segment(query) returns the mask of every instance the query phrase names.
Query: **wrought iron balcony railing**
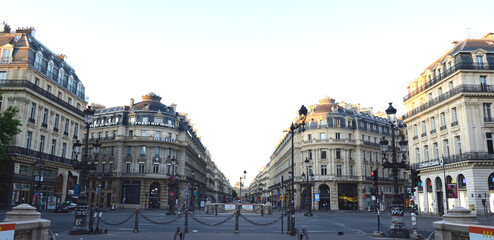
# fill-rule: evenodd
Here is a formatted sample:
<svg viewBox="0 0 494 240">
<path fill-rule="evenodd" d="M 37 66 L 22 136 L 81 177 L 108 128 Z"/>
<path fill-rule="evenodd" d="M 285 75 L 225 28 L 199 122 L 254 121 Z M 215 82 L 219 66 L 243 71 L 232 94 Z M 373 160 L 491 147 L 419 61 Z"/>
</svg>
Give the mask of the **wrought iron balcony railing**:
<svg viewBox="0 0 494 240">
<path fill-rule="evenodd" d="M 72 159 L 68 159 L 60 156 L 56 156 L 51 154 L 44 153 L 37 151 L 17 146 L 7 146 L 8 152 L 10 154 L 15 154 L 32 157 L 60 163 L 73 166 L 77 160 Z"/>
</svg>

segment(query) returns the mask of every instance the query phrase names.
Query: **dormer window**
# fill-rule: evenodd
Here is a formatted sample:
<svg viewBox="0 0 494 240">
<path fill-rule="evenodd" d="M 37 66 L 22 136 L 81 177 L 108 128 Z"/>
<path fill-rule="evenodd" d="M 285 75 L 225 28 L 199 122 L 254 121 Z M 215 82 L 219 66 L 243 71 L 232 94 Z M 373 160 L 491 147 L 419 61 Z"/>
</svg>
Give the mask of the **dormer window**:
<svg viewBox="0 0 494 240">
<path fill-rule="evenodd" d="M 483 56 L 481 55 L 476 55 L 476 59 L 477 65 L 480 69 L 483 68 Z"/>
<path fill-rule="evenodd" d="M 162 118 L 156 118 L 155 121 L 157 123 L 162 123 Z"/>
<path fill-rule="evenodd" d="M 35 60 L 34 67 L 39 70 L 41 67 L 41 59 L 42 61 L 41 53 L 37 53 L 39 54 L 36 54 Z"/>
<path fill-rule="evenodd" d="M 8 49 L 4 48 L 3 50 L 2 48 L 0 62 L 2 64 L 7 64 L 11 62 L 12 49 L 10 48 Z"/>
<path fill-rule="evenodd" d="M 149 109 L 149 105 L 147 104 L 143 107 L 147 110 Z"/>
</svg>

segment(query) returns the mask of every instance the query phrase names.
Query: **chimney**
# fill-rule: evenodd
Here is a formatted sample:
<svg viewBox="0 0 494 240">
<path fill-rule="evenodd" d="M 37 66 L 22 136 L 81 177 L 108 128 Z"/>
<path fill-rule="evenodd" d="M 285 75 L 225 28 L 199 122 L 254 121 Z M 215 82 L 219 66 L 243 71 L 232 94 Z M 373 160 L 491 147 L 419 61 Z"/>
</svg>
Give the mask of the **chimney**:
<svg viewBox="0 0 494 240">
<path fill-rule="evenodd" d="M 27 28 L 18 28 L 16 31 L 16 33 L 25 33 L 30 35 L 34 37 L 35 37 L 36 29 L 35 31 L 34 27 L 29 27 Z"/>
<path fill-rule="evenodd" d="M 58 54 L 57 57 L 62 60 L 65 61 L 65 60 L 67 56 L 64 54 Z"/>
<path fill-rule="evenodd" d="M 4 22 L 0 24 L 0 33 L 10 33 L 11 29 L 9 25 L 6 23 Z"/>
<path fill-rule="evenodd" d="M 134 98 L 130 98 L 130 107 L 133 107 L 134 103 Z"/>
</svg>

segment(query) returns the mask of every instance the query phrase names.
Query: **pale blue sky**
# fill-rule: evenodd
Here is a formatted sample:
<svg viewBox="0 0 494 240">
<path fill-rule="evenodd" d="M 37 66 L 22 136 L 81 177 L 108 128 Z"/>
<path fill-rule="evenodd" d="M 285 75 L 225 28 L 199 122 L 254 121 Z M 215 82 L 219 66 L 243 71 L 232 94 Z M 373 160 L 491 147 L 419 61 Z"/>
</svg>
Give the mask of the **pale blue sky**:
<svg viewBox="0 0 494 240">
<path fill-rule="evenodd" d="M 205 1 L 26 1 L 18 0 L 2 3 L 0 21 L 6 21 L 13 28 L 33 26 L 37 29 L 36 37 L 53 52 L 67 54 L 67 60 L 84 83 L 89 101 L 111 106 L 129 104 L 131 96 L 138 101 L 143 94 L 153 92 L 163 97 L 162 102 L 166 104 L 176 103 L 179 111 L 188 113 L 204 144 L 211 151 L 213 159 L 234 184 L 242 174 L 247 169 L 247 182 L 251 181 L 260 168 L 268 163 L 270 156 L 302 104 L 312 105 L 325 96 L 379 110 L 385 109 L 390 100 L 401 114 L 405 110 L 402 101 L 408 83 L 414 79 L 431 63 L 449 49 L 450 42 L 468 37 L 478 38 L 494 30 L 492 16 L 488 10 L 494 9 L 494 1 L 285 1 Z"/>
</svg>

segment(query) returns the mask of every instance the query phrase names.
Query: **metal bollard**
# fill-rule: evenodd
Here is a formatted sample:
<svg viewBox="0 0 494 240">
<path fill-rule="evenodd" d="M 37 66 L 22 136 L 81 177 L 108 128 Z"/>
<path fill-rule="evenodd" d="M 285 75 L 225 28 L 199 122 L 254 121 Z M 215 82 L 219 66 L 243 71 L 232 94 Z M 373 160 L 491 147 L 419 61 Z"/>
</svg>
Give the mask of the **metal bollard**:
<svg viewBox="0 0 494 240">
<path fill-rule="evenodd" d="M 218 205 L 215 204 L 215 214 L 217 217 L 218 213 Z"/>
<path fill-rule="evenodd" d="M 283 216 L 284 218 L 283 213 L 283 209 L 281 212 L 281 234 L 283 234 Z"/>
<path fill-rule="evenodd" d="M 94 208 L 90 207 L 89 220 L 89 232 L 92 233 L 93 231 L 94 218 L 93 215 L 94 214 L 93 209 Z"/>
<path fill-rule="evenodd" d="M 264 208 L 261 204 L 261 216 L 264 216 Z"/>
<path fill-rule="evenodd" d="M 137 207 L 135 214 L 135 224 L 133 232 L 135 233 L 139 232 L 138 225 L 138 218 L 139 214 L 139 210 Z"/>
<path fill-rule="evenodd" d="M 184 212 L 185 216 L 185 221 L 184 228 L 184 232 L 188 232 L 188 209 L 185 209 L 185 214 Z"/>
<path fill-rule="evenodd" d="M 239 219 L 240 211 L 237 207 L 236 214 L 235 223 L 235 227 L 234 234 L 238 234 L 239 233 L 238 228 L 239 230 Z"/>
<path fill-rule="evenodd" d="M 291 234 L 291 218 L 290 209 L 287 209 L 287 216 L 286 214 L 287 218 L 287 234 Z"/>
</svg>

